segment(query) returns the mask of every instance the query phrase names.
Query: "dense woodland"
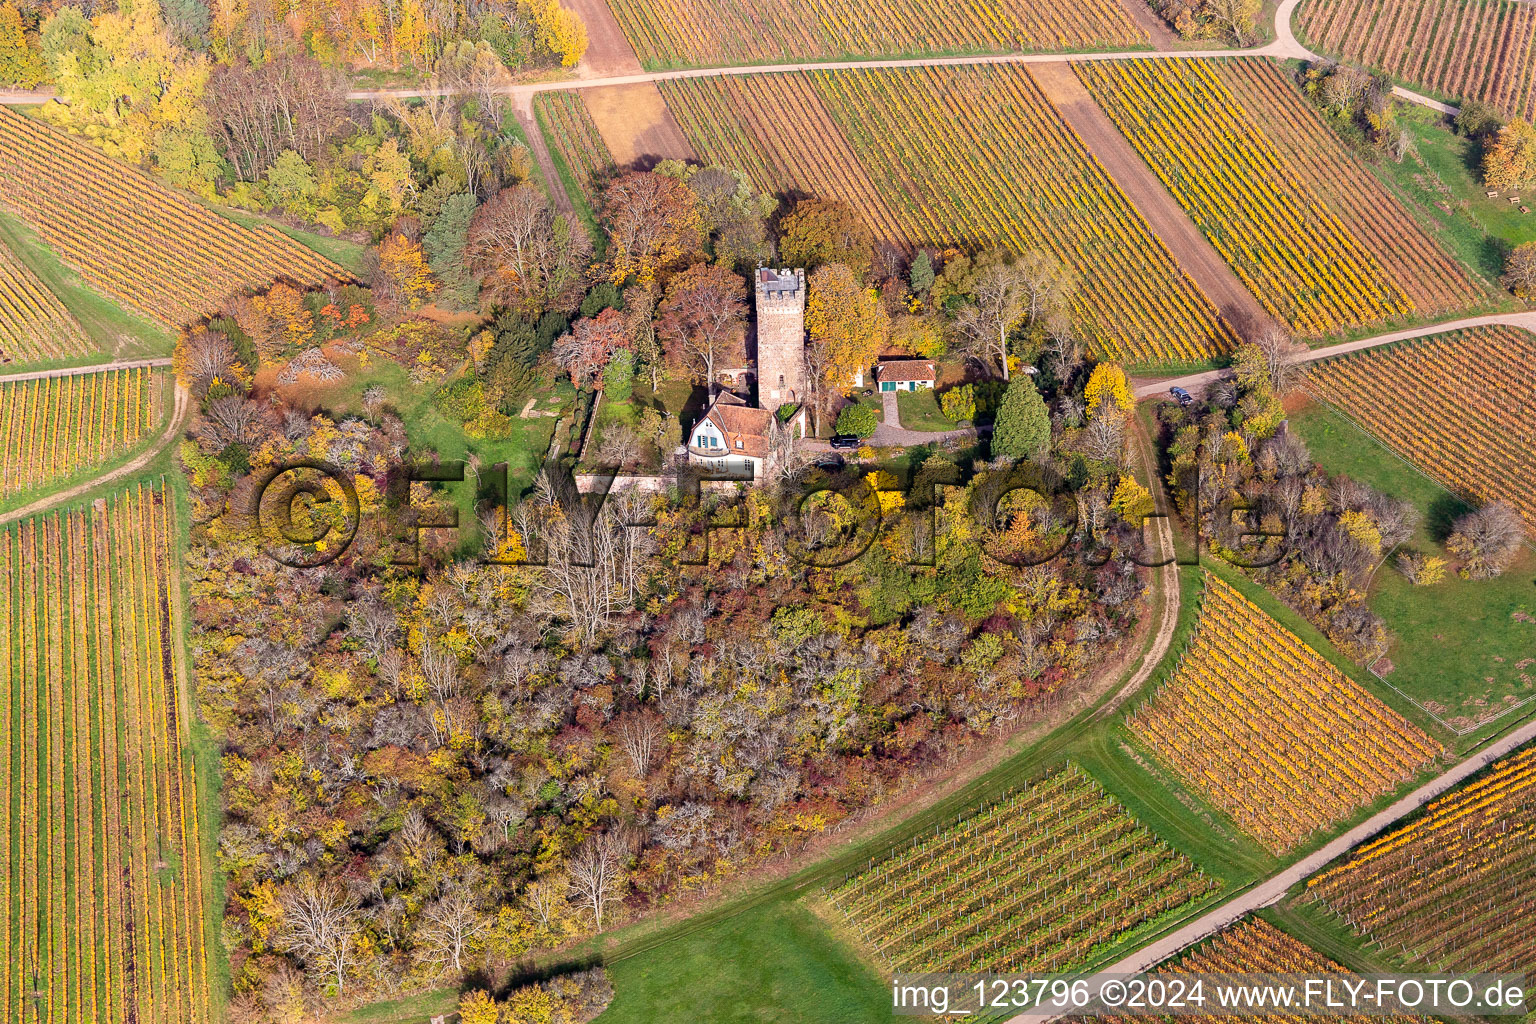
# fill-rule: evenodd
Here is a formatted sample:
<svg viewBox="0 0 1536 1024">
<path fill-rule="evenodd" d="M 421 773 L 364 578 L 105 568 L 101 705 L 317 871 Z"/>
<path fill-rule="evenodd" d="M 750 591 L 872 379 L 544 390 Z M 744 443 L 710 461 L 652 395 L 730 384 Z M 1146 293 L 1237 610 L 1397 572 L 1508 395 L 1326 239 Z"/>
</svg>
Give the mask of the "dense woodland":
<svg viewBox="0 0 1536 1024">
<path fill-rule="evenodd" d="M 191 640 L 201 713 L 224 744 L 222 862 L 229 874 L 224 940 L 234 967 L 237 1020 L 281 1020 L 318 1000 L 345 1005 L 477 974 L 498 979 L 530 957 L 725 882 L 776 855 L 792 853 L 983 739 L 1004 735 L 1121 654 L 1144 614 L 1141 523 L 1152 502 L 1125 462 L 1130 386 L 1121 368 L 1085 360 L 1061 309 L 1073 283 L 1045 257 L 991 252 L 898 260 L 880 252 L 847 206 L 808 198 L 784 212 L 725 169 L 669 166 L 615 176 L 600 197 L 601 251 L 530 183 L 506 184 L 478 205 L 465 204 L 454 266 L 432 260 L 443 218 L 397 218 L 381 242 L 371 289 L 340 285 L 306 294 L 279 284 L 186 331 L 176 368 L 201 409 L 182 455 L 193 485 Z M 337 418 L 293 398 L 285 381 L 339 378 L 360 360 L 393 359 L 475 433 L 496 437 L 525 398 L 560 380 L 613 401 L 676 381 L 707 389 L 721 366 L 740 365 L 751 325 L 744 267 L 767 255 L 810 268 L 809 354 L 817 419 L 846 412 L 848 371 L 892 350 L 944 357 L 956 376 L 944 393 L 954 418 L 993 423 L 991 446 L 920 454 L 913 463 L 866 463 L 831 476 L 832 490 L 801 510 L 796 503 L 809 456 L 783 431 L 780 476 L 737 494 L 614 496 L 598 509 L 573 492 L 563 463 L 517 485 L 508 510 L 486 498 L 458 532 L 425 530 L 414 565 L 395 564 L 404 543 L 393 525 L 447 506 L 448 491 L 401 479 L 407 462 L 433 463 L 382 389 L 364 394 L 364 415 Z M 337 560 L 309 569 L 276 564 L 249 513 L 272 469 L 302 458 L 338 465 L 358 495 L 358 536 Z M 620 464 L 665 460 L 681 435 L 676 411 L 649 405 L 650 417 L 604 437 L 602 456 Z M 447 327 L 419 310 L 452 287 L 484 315 L 479 327 Z M 334 524 L 345 501 L 308 510 L 307 526 Z M 296 546 L 295 555 L 323 555 L 325 541 Z"/>
</svg>

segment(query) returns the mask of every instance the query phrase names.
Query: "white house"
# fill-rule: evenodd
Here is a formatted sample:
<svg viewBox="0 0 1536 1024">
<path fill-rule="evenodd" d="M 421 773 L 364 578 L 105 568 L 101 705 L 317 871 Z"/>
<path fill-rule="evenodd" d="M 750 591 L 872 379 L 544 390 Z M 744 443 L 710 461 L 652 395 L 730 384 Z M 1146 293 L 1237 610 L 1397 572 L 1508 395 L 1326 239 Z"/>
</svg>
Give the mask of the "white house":
<svg viewBox="0 0 1536 1024">
<path fill-rule="evenodd" d="M 708 468 L 714 473 L 745 478 L 760 478 L 767 474 L 770 451 L 769 435 L 774 414 L 766 409 L 755 408 L 730 391 L 721 391 L 713 400 L 690 432 L 687 447 L 689 461 Z"/>
<path fill-rule="evenodd" d="M 881 392 L 914 391 L 924 388 L 931 389 L 936 385 L 935 364 L 930 360 L 903 358 L 893 358 L 880 361 L 876 366 L 876 378 Z"/>
</svg>

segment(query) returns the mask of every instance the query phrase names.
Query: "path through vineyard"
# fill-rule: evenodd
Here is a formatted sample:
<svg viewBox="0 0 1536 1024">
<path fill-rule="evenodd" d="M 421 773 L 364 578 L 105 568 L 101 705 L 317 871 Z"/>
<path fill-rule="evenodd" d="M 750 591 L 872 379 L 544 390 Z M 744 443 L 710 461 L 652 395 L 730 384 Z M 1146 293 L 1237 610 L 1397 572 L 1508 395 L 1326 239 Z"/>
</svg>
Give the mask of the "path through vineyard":
<svg viewBox="0 0 1536 1024">
<path fill-rule="evenodd" d="M 1536 333 L 1536 311 L 1505 314 L 1494 314 L 1441 322 L 1313 349 L 1300 358 L 1300 362 L 1309 363 L 1393 343 L 1482 326 L 1508 326 L 1520 328 Z M 1218 369 L 1171 378 L 1135 381 L 1134 395 L 1139 400 L 1164 395 L 1173 387 L 1181 387 L 1192 392 L 1201 392 L 1209 385 L 1229 375 L 1230 370 Z"/>
<path fill-rule="evenodd" d="M 179 439 L 186 426 L 191 410 L 188 391 L 178 383 L 175 388 L 175 399 L 170 423 L 153 445 L 129 461 L 66 490 L 52 494 L 28 505 L 0 515 L 0 526 L 35 515 L 47 509 L 72 500 L 102 486 L 135 474 L 147 466 L 169 446 Z M 50 371 L 43 375 L 57 374 L 61 371 Z"/>
<path fill-rule="evenodd" d="M 1087 91 L 1068 63 L 1032 65 L 1027 71 L 1063 119 L 1079 137 L 1171 253 L 1179 266 L 1197 285 L 1239 337 L 1251 340 L 1272 322 L 1265 311 Z"/>
<path fill-rule="evenodd" d="M 1536 738 L 1536 721 L 1532 721 L 1464 760 L 1308 856 L 1267 879 L 1253 885 L 1234 898 L 1119 961 L 1101 968 L 1098 976 L 1122 976 L 1143 973 L 1236 922 L 1248 914 L 1278 902 L 1291 889 L 1352 848 L 1381 833 L 1478 772 Z M 1019 1014 L 1005 1024 L 1042 1024 L 1059 1019 L 1060 1015 Z"/>
</svg>

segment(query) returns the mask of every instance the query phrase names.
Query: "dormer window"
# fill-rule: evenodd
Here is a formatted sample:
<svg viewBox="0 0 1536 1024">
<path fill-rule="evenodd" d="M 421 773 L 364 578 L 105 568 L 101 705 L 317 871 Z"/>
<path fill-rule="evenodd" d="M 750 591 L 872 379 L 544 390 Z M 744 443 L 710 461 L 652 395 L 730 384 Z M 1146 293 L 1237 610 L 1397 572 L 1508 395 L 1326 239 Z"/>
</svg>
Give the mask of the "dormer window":
<svg viewBox="0 0 1536 1024">
<path fill-rule="evenodd" d="M 739 438 L 735 445 L 736 449 L 741 450 L 743 447 L 743 443 Z"/>
</svg>

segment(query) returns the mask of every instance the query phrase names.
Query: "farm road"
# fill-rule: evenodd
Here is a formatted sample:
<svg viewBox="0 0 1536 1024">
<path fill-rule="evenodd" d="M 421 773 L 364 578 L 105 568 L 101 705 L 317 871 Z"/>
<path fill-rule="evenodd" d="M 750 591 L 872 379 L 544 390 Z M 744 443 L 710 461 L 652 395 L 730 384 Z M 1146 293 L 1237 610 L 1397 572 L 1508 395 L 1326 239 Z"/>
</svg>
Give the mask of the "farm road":
<svg viewBox="0 0 1536 1024">
<path fill-rule="evenodd" d="M 694 78 L 815 71 L 1018 64 L 1058 64 L 1071 62 L 1250 57 L 1311 60 L 1321 57 L 1298 42 L 1291 26 L 1294 13 L 1301 0 L 1285 0 L 1277 8 L 1274 25 L 1276 39 L 1267 45 L 1242 49 L 1160 50 L 1078 53 L 1014 53 L 909 59 L 869 59 L 825 62 L 807 61 L 767 65 L 742 65 L 650 72 L 628 69 L 613 33 L 618 29 L 604 0 L 570 0 L 587 20 L 591 41 L 588 60 L 579 67 L 576 79 L 504 85 L 495 91 L 520 99 L 543 91 L 576 90 Z M 448 94 L 451 90 L 405 89 L 352 90 L 347 98 L 354 101 L 372 101 Z M 52 90 L 0 90 L 0 104 L 38 104 L 53 98 Z M 1393 88 L 1397 97 L 1451 115 L 1460 109 L 1404 88 Z"/>
<path fill-rule="evenodd" d="M 504 86 L 498 91 L 514 96 L 563 89 L 586 89 L 696 78 L 817 71 L 995 65 L 1006 64 L 1064 64 L 1072 62 L 1249 57 L 1314 60 L 1320 57 L 1297 41 L 1291 26 L 1294 13 L 1301 0 L 1284 0 L 1275 12 L 1275 40 L 1266 45 L 1242 49 L 1160 50 L 1077 53 L 1012 53 L 905 59 L 865 59 L 827 62 L 807 61 L 774 64 L 729 66 L 649 72 L 640 71 L 549 82 L 525 83 Z M 353 91 L 347 98 L 358 101 L 380 100 L 441 93 L 415 89 Z M 616 65 L 615 44 L 603 28 L 604 38 L 592 67 L 593 73 Z M 1459 109 L 1403 88 L 1393 89 L 1399 98 L 1451 114 Z M 587 6 L 607 7 L 603 0 L 589 0 L 577 6 L 585 13 Z M 8 99 L 0 92 L 0 102 L 39 102 L 47 97 L 28 99 Z"/>
<path fill-rule="evenodd" d="M 1161 939 L 1139 949 L 1136 953 L 1102 969 L 1098 975 L 1125 975 L 1145 972 L 1233 923 L 1249 913 L 1278 902 L 1294 886 L 1316 873 L 1337 857 L 1378 834 L 1495 761 L 1536 739 L 1536 722 L 1531 722 L 1486 747 L 1483 751 L 1469 757 L 1312 854 Z M 1025 1014 L 1012 1017 L 1006 1024 L 1036 1024 L 1059 1019 L 1059 1015 Z M 1096 986 L 1090 976 L 1090 991 Z"/>
<path fill-rule="evenodd" d="M 1300 358 L 1300 362 L 1309 363 L 1397 342 L 1482 326 L 1513 326 L 1536 333 L 1536 311 L 1506 314 L 1495 314 L 1437 323 L 1311 350 Z M 1136 384 L 1134 393 L 1139 400 L 1167 393 L 1175 385 L 1190 391 L 1203 391 L 1208 385 L 1229 375 L 1229 370 L 1212 370 L 1199 373 L 1153 381 L 1143 381 Z"/>
</svg>

